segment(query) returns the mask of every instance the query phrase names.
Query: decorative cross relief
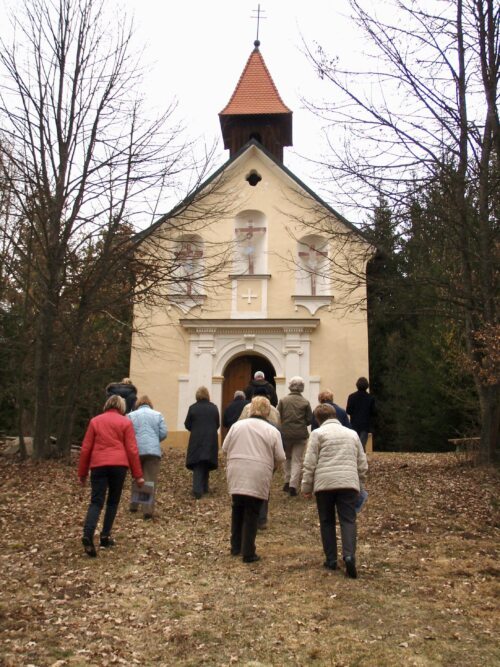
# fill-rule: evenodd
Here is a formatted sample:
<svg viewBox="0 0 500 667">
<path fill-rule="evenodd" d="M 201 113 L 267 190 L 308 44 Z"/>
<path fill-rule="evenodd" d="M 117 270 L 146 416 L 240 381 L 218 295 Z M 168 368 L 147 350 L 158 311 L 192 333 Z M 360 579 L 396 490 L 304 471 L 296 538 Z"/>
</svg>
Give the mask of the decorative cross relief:
<svg viewBox="0 0 500 667">
<path fill-rule="evenodd" d="M 298 255 L 303 261 L 305 267 L 310 276 L 311 284 L 311 295 L 316 297 L 316 288 L 317 284 L 316 280 L 318 271 L 322 263 L 322 259 L 328 258 L 328 254 L 312 245 L 307 245 L 309 251 L 299 251 Z"/>
<path fill-rule="evenodd" d="M 250 300 L 254 299 L 258 299 L 258 295 L 252 293 L 251 288 L 248 288 L 247 293 L 245 294 L 240 294 L 241 298 L 245 299 L 246 297 L 247 301 L 247 304 L 251 304 L 253 302 Z"/>
<path fill-rule="evenodd" d="M 175 255 L 176 260 L 184 261 L 181 267 L 186 279 L 186 293 L 191 296 L 193 289 L 193 277 L 198 267 L 198 262 L 203 256 L 203 251 L 198 249 L 190 243 L 183 243 L 181 248 Z"/>
<path fill-rule="evenodd" d="M 253 227 L 253 220 L 249 220 L 249 223 L 247 227 L 242 227 L 236 228 L 236 234 L 246 234 L 241 240 L 244 244 L 241 250 L 242 254 L 247 258 L 248 264 L 248 275 L 254 275 L 254 268 L 255 246 L 253 243 L 253 238 L 255 233 L 266 233 L 266 227 Z"/>
</svg>

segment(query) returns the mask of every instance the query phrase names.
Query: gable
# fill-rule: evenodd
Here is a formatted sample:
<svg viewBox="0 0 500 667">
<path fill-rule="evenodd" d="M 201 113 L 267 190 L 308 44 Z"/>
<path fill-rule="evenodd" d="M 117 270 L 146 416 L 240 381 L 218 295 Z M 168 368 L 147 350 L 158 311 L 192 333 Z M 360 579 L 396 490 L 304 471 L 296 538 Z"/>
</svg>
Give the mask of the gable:
<svg viewBox="0 0 500 667">
<path fill-rule="evenodd" d="M 239 152 L 222 165 L 187 198 L 181 202 L 168 213 L 161 217 L 146 230 L 139 233 L 138 237 L 146 238 L 159 227 L 170 219 L 180 215 L 192 205 L 203 198 L 223 180 L 230 191 L 234 188 L 238 193 L 244 192 L 246 187 L 252 188 L 244 179 L 255 168 L 255 164 L 262 164 L 275 186 L 277 191 L 281 191 L 280 206 L 290 202 L 291 192 L 297 199 L 297 203 L 305 212 L 310 205 L 310 210 L 314 210 L 317 216 L 329 217 L 348 231 L 354 233 L 358 240 L 365 242 L 368 247 L 372 245 L 361 230 L 339 213 L 304 183 L 292 172 L 279 162 L 256 141 L 252 140 L 245 145 Z M 261 183 L 255 187 L 262 187 Z"/>
</svg>

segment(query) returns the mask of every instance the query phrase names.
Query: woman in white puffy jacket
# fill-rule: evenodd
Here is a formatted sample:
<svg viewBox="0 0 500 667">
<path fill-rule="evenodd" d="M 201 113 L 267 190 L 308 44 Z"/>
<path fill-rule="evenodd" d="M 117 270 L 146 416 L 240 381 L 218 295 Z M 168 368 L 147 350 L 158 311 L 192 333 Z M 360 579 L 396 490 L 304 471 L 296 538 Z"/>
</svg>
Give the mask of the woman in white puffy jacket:
<svg viewBox="0 0 500 667">
<path fill-rule="evenodd" d="M 157 489 L 157 482 L 162 454 L 160 442 L 167 437 L 167 426 L 162 414 L 154 409 L 151 400 L 144 395 L 138 399 L 135 410 L 127 415 L 133 423 L 136 438 L 145 482 L 154 482 L 153 498 L 150 504 L 143 506 L 143 519 L 151 519 L 154 513 L 155 497 Z M 129 511 L 136 512 L 138 508 L 137 504 L 132 503 Z"/>
<path fill-rule="evenodd" d="M 356 504 L 368 470 L 367 460 L 360 439 L 356 432 L 341 425 L 336 416 L 335 408 L 328 404 L 321 404 L 314 410 L 314 415 L 320 426 L 310 434 L 303 466 L 302 492 L 306 498 L 311 498 L 314 491 L 318 510 L 323 547 L 326 558 L 324 566 L 333 570 L 337 569 L 337 548 L 335 522 L 335 512 L 338 512 L 342 543 L 342 550 L 347 576 L 356 579 L 357 573 L 355 561 L 356 541 Z"/>
</svg>

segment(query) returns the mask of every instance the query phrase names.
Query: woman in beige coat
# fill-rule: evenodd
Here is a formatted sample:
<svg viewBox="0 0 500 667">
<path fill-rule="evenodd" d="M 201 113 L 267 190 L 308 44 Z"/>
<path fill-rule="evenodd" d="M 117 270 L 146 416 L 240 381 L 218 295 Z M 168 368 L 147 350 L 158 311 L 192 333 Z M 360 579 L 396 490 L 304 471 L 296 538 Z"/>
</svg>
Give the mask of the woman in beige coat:
<svg viewBox="0 0 500 667">
<path fill-rule="evenodd" d="M 228 489 L 232 497 L 231 542 L 231 554 L 236 556 L 241 553 L 244 562 L 249 563 L 260 560 L 255 550 L 255 542 L 259 513 L 262 504 L 269 496 L 273 470 L 286 459 L 279 431 L 266 421 L 270 411 L 270 402 L 266 397 L 258 396 L 252 400 L 249 418 L 235 423 L 230 429 L 224 441 L 222 450 L 226 455 L 226 469 Z"/>
<path fill-rule="evenodd" d="M 356 541 L 356 503 L 368 470 L 367 460 L 360 440 L 356 432 L 341 425 L 336 416 L 335 408 L 328 404 L 321 404 L 314 410 L 314 415 L 320 426 L 311 433 L 308 443 L 303 468 L 302 492 L 306 498 L 311 498 L 314 491 L 318 510 L 323 547 L 326 558 L 324 566 L 333 570 L 337 569 L 337 549 L 335 523 L 335 510 L 338 514 L 342 540 L 342 551 L 348 577 L 357 578 L 357 573 L 355 561 Z"/>
</svg>

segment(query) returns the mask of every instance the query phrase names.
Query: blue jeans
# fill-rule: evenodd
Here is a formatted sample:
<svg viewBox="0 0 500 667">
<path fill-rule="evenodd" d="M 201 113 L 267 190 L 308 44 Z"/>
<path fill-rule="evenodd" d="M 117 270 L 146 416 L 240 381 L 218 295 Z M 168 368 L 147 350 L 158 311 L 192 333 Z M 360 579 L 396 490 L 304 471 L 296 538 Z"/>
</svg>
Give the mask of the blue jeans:
<svg viewBox="0 0 500 667">
<path fill-rule="evenodd" d="M 363 446 L 363 450 L 366 450 L 366 445 L 368 438 L 369 432 L 367 431 L 361 431 L 358 433 L 362 446 Z"/>
<path fill-rule="evenodd" d="M 107 497 L 105 514 L 101 534 L 103 536 L 109 536 L 111 532 L 118 508 L 124 483 L 128 469 L 127 466 L 102 466 L 91 469 L 90 481 L 91 485 L 91 498 L 84 524 L 83 533 L 85 537 L 93 538 L 106 497 L 107 492 Z"/>
</svg>

